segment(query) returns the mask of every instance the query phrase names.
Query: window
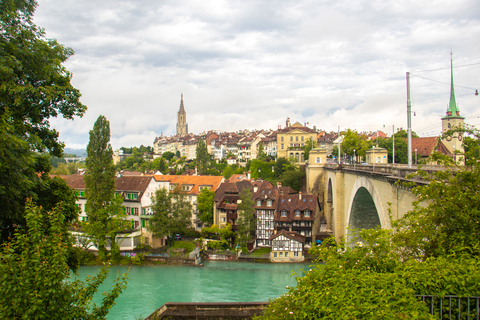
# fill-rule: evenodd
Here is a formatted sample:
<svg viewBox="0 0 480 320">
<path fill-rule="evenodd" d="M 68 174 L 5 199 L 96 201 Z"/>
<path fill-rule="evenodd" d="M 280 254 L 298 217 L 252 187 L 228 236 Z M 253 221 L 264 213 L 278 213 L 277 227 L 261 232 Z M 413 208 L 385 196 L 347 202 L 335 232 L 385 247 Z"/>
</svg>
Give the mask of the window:
<svg viewBox="0 0 480 320">
<path fill-rule="evenodd" d="M 137 198 L 137 193 L 127 193 L 127 199 L 132 200 L 136 200 Z"/>
<path fill-rule="evenodd" d="M 80 191 L 80 196 L 83 197 L 85 196 L 85 191 Z"/>
<path fill-rule="evenodd" d="M 309 210 L 305 210 L 304 215 L 306 217 L 310 217 L 310 211 Z"/>
<path fill-rule="evenodd" d="M 274 252 L 274 256 L 276 259 L 277 255 L 277 252 Z"/>
<path fill-rule="evenodd" d="M 302 136 L 301 139 L 302 143 L 304 140 L 304 136 Z"/>
<path fill-rule="evenodd" d="M 293 141 L 293 137 L 291 135 L 290 139 L 291 143 Z"/>
<path fill-rule="evenodd" d="M 271 199 L 267 199 L 267 206 L 272 206 L 273 205 L 273 201 Z"/>
<path fill-rule="evenodd" d="M 284 137 L 282 136 L 281 138 L 281 142 L 283 142 L 284 141 Z"/>
<path fill-rule="evenodd" d="M 284 149 L 284 144 L 281 144 L 281 149 Z"/>
<path fill-rule="evenodd" d="M 130 215 L 131 213 L 131 208 L 130 207 L 126 207 L 126 211 L 127 215 Z"/>
<path fill-rule="evenodd" d="M 300 210 L 296 210 L 295 212 L 295 216 L 298 217 L 300 217 Z"/>
<path fill-rule="evenodd" d="M 297 135 L 295 141 L 297 141 L 298 143 L 299 140 Z"/>
<path fill-rule="evenodd" d="M 283 257 L 283 252 L 279 252 L 279 257 Z"/>
<path fill-rule="evenodd" d="M 145 215 L 146 215 L 146 208 L 142 208 L 142 214 Z"/>
<path fill-rule="evenodd" d="M 262 204 L 262 202 L 259 198 L 257 201 L 256 199 L 256 204 L 257 206 L 261 206 Z"/>
<path fill-rule="evenodd" d="M 134 228 L 138 228 L 139 226 L 139 221 L 134 221 Z"/>
<path fill-rule="evenodd" d="M 294 257 L 298 257 L 299 256 L 299 252 L 297 251 L 294 252 Z"/>
<path fill-rule="evenodd" d="M 132 208 L 132 214 L 137 215 L 139 214 L 139 208 Z"/>
<path fill-rule="evenodd" d="M 316 157 L 315 162 L 316 163 L 321 163 L 321 161 L 320 157 Z"/>
<path fill-rule="evenodd" d="M 282 210 L 281 213 L 281 217 L 287 217 L 287 211 L 286 210 Z"/>
<path fill-rule="evenodd" d="M 288 252 L 285 252 L 285 257 L 287 258 L 289 254 Z"/>
</svg>

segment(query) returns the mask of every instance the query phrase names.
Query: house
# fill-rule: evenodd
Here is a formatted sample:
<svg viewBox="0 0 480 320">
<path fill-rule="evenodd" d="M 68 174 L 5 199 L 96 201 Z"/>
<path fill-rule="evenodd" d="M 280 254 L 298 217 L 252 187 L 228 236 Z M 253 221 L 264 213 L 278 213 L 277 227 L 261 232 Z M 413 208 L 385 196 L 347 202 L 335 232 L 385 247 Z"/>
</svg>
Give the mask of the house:
<svg viewBox="0 0 480 320">
<path fill-rule="evenodd" d="M 304 152 L 304 148 L 305 144 L 308 140 L 315 141 L 317 140 L 317 134 L 316 130 L 307 127 L 297 122 L 292 125 L 290 123 L 290 118 L 288 118 L 286 122 L 286 128 L 277 130 L 277 157 L 280 158 L 293 159 L 298 163 L 303 164 L 305 160 Z"/>
<path fill-rule="evenodd" d="M 318 195 L 314 194 L 305 194 L 300 193 L 296 194 L 284 194 L 280 196 L 278 203 L 277 210 L 274 217 L 275 229 L 277 231 L 283 230 L 288 231 L 295 231 L 299 234 L 305 237 L 304 243 L 308 248 L 311 244 L 315 233 L 316 235 L 315 222 L 317 217 L 319 217 Z"/>
<path fill-rule="evenodd" d="M 123 197 L 123 207 L 125 208 L 126 218 L 131 221 L 132 232 L 119 237 L 120 250 L 131 250 L 140 243 L 140 238 L 145 236 L 145 241 L 148 245 L 153 241 L 152 237 L 148 230 L 148 221 L 153 214 L 151 210 L 151 197 L 160 184 L 155 181 L 152 176 L 126 176 L 118 175 L 115 179 L 115 195 Z M 78 197 L 76 203 L 80 210 L 79 217 L 79 221 L 89 221 L 86 213 L 87 205 L 87 201 L 85 191 L 84 175 L 75 174 L 77 175 L 61 176 L 71 188 L 75 189 Z M 160 239 L 160 245 L 163 245 L 163 239 Z"/>
<path fill-rule="evenodd" d="M 223 176 L 210 176 L 188 175 L 155 175 L 154 179 L 159 186 L 171 191 L 178 189 L 186 194 L 188 200 L 192 205 L 193 209 L 191 218 L 191 222 L 196 231 L 200 231 L 204 227 L 204 223 L 198 217 L 199 214 L 197 206 L 197 198 L 201 191 L 205 188 L 215 192 L 224 179 Z"/>
<path fill-rule="evenodd" d="M 279 202 L 283 194 L 296 194 L 296 191 L 289 187 L 281 187 L 279 184 L 276 188 L 269 181 L 257 181 L 253 188 L 253 192 L 252 196 L 255 204 L 255 214 L 257 222 L 255 237 L 255 247 L 270 247 L 271 245 L 269 238 L 275 233 L 275 224 L 274 220 L 278 205 Z"/>
<path fill-rule="evenodd" d="M 236 221 L 238 217 L 238 213 L 237 211 L 240 198 L 240 194 L 243 189 L 247 189 L 251 191 L 253 188 L 252 182 L 247 179 L 240 179 L 234 178 L 233 182 L 230 182 L 233 176 L 231 178 L 220 185 L 216 191 L 214 199 L 214 223 L 220 228 L 224 228 L 229 222 L 232 226 L 232 230 L 236 231 Z"/>
<path fill-rule="evenodd" d="M 294 231 L 287 231 L 282 229 L 270 237 L 269 241 L 270 240 L 272 244 L 272 249 L 270 253 L 270 260 L 273 262 L 300 262 L 304 261 L 303 250 L 304 249 L 305 237 L 301 235 Z"/>
<path fill-rule="evenodd" d="M 436 152 L 453 157 L 453 155 L 448 148 L 440 138 L 441 137 L 423 137 L 419 138 L 412 138 L 412 155 L 414 163 L 419 163 L 424 160 L 425 160 L 434 153 Z M 427 164 L 433 164 L 432 162 Z"/>
</svg>

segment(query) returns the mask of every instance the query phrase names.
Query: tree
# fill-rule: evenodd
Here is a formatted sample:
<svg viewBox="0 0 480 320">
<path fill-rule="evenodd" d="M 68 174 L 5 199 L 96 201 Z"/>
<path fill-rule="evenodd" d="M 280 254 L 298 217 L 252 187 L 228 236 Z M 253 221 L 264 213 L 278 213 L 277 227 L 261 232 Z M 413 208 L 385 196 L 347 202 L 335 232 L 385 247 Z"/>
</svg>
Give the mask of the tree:
<svg viewBox="0 0 480 320">
<path fill-rule="evenodd" d="M 259 159 L 261 161 L 265 161 L 267 157 L 267 154 L 266 156 L 264 145 L 262 141 L 260 141 L 257 148 L 257 159 Z"/>
<path fill-rule="evenodd" d="M 60 319 L 104 319 L 115 300 L 125 288 L 127 275 L 118 276 L 114 286 L 109 292 L 105 292 L 103 302 L 98 306 L 91 306 L 91 299 L 108 274 L 108 266 L 104 266 L 96 276 L 87 279 L 85 283 L 79 280 L 70 279 L 71 271 L 67 264 L 67 257 L 69 250 L 72 246 L 70 239 L 62 236 L 66 231 L 63 212 L 57 207 L 47 212 L 28 201 L 26 208 L 27 233 L 18 230 L 13 238 L 2 246 L 0 252 L 0 318 L 11 319 L 51 319 L 52 317 Z"/>
<path fill-rule="evenodd" d="M 63 144 L 58 141 L 58 132 L 50 128 L 48 119 L 61 115 L 69 120 L 76 116 L 82 116 L 87 108 L 79 102 L 80 92 L 70 85 L 71 74 L 61 65 L 74 53 L 70 48 L 66 48 L 55 41 L 45 39 L 44 31 L 32 23 L 32 17 L 37 5 L 36 1 L 19 0 L 17 1 L 0 1 L 0 140 L 0 199 L 3 207 L 0 213 L 0 237 L 2 242 L 12 235 L 16 226 L 22 228 L 26 226 L 24 214 L 26 198 L 39 199 L 38 192 L 49 190 L 55 194 L 56 190 L 52 189 L 61 183 L 50 184 L 51 180 L 47 174 L 51 166 L 45 162 L 47 156 L 37 156 L 33 151 L 48 151 L 59 158 L 62 154 Z M 54 208 L 48 206 L 47 210 Z"/>
<path fill-rule="evenodd" d="M 371 147 L 371 142 L 367 142 L 364 136 L 360 135 L 357 131 L 348 129 L 345 135 L 341 144 L 341 152 L 353 157 L 355 149 L 355 155 L 363 157 L 366 155 L 366 151 Z M 334 155 L 338 155 L 338 148 L 336 152 Z"/>
<path fill-rule="evenodd" d="M 121 198 L 115 198 L 115 167 L 113 163 L 113 152 L 110 143 L 110 127 L 109 122 L 104 116 L 100 115 L 96 121 L 93 128 L 90 132 L 90 138 L 87 146 L 86 171 L 84 176 L 87 211 L 88 220 L 86 224 L 86 231 L 94 240 L 98 248 L 99 254 L 104 261 L 107 257 L 106 245 L 110 245 L 113 258 L 119 258 L 119 249 L 116 243 L 116 235 L 121 231 L 125 230 L 127 226 L 122 205 L 123 202 Z"/>
<path fill-rule="evenodd" d="M 155 193 L 152 199 L 152 206 L 153 216 L 150 220 L 150 229 L 156 236 L 166 236 L 171 239 L 174 234 L 179 233 L 184 233 L 191 224 L 192 207 L 185 194 L 180 192 L 179 188 L 171 192 L 164 188 L 160 188 L 155 191 Z"/>
<path fill-rule="evenodd" d="M 238 242 L 240 246 L 245 247 L 252 240 L 256 225 L 254 202 L 252 198 L 252 193 L 248 188 L 244 188 L 240 193 L 241 202 L 238 206 L 237 210 L 238 214 L 237 225 L 237 234 Z"/>
<path fill-rule="evenodd" d="M 197 198 L 199 214 L 199 217 L 201 221 L 209 225 L 213 225 L 213 205 L 214 205 L 213 201 L 215 194 L 216 193 L 212 191 L 207 188 L 203 188 Z"/>
<path fill-rule="evenodd" d="M 208 164 L 210 157 L 207 146 L 204 140 L 200 139 L 199 140 L 196 147 L 196 162 L 198 166 L 198 170 L 203 174 L 206 174 L 208 169 Z"/>
<path fill-rule="evenodd" d="M 174 156 L 175 158 L 175 154 L 172 152 L 166 151 L 168 152 L 164 152 L 162 155 L 162 158 L 166 159 L 164 160 L 170 161 Z"/>
<path fill-rule="evenodd" d="M 227 167 L 223 170 L 223 175 L 226 180 L 228 180 L 234 173 L 235 172 L 233 168 L 229 166 Z"/>
<path fill-rule="evenodd" d="M 31 0 L 19 0 L 17 1 L 0 1 L 0 66 L 0 78 L 2 82 L 0 89 L 0 115 L 8 113 L 16 134 L 22 139 L 28 142 L 34 150 L 42 151 L 46 149 L 58 157 L 62 156 L 63 144 L 58 141 L 58 132 L 50 128 L 48 118 L 60 115 L 70 120 L 75 116 L 82 116 L 87 108 L 79 102 L 80 92 L 70 84 L 71 74 L 62 65 L 73 53 L 73 49 L 65 47 L 54 40 L 46 39 L 44 30 L 33 24 L 32 18 L 38 2 Z"/>
<path fill-rule="evenodd" d="M 312 138 L 308 138 L 305 143 L 304 150 L 304 159 L 307 160 L 309 159 L 309 152 L 313 149 L 317 147 L 317 143 L 316 141 L 311 139 Z"/>
<path fill-rule="evenodd" d="M 403 241 L 402 252 L 405 259 L 412 258 L 425 260 L 430 257 L 457 254 L 464 252 L 480 256 L 480 240 L 478 236 L 480 232 L 480 210 L 480 163 L 479 152 L 480 132 L 473 128 L 451 130 L 446 133 L 452 135 L 455 131 L 470 138 L 462 140 L 466 158 L 465 166 L 455 162 L 450 156 L 436 153 L 430 158 L 445 166 L 445 170 L 430 173 L 420 169 L 417 174 L 430 183 L 420 186 L 415 186 L 412 191 L 418 199 L 413 204 L 415 208 L 405 214 L 403 218 L 393 225 L 398 232 L 393 237 L 394 241 Z"/>
</svg>

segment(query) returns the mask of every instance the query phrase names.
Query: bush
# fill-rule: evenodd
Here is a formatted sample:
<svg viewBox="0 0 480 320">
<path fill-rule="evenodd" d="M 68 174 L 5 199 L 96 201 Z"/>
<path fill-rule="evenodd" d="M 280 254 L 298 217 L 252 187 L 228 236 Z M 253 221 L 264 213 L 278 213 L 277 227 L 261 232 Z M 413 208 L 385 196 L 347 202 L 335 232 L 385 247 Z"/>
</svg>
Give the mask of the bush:
<svg viewBox="0 0 480 320">
<path fill-rule="evenodd" d="M 144 253 L 151 252 L 152 248 L 150 245 L 142 243 L 139 244 L 132 250 L 136 253 L 141 252 L 146 252 Z"/>
<path fill-rule="evenodd" d="M 201 233 L 193 229 L 187 229 L 184 235 L 185 237 L 190 238 L 199 238 L 201 235 Z"/>
<path fill-rule="evenodd" d="M 195 245 L 193 242 L 181 241 L 175 241 L 175 242 L 172 248 L 174 249 L 179 248 L 187 249 L 186 250 L 187 253 L 191 252 L 195 249 Z"/>
</svg>

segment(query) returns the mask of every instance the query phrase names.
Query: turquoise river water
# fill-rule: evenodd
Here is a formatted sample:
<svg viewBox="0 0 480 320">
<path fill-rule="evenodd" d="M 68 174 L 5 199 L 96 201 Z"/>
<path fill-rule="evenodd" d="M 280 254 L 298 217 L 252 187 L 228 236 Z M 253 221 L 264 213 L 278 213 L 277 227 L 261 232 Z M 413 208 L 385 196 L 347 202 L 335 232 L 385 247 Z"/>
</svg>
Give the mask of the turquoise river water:
<svg viewBox="0 0 480 320">
<path fill-rule="evenodd" d="M 130 270 L 127 288 L 116 301 L 116 305 L 110 310 L 108 320 L 125 319 L 142 319 L 149 315 L 166 302 L 232 302 L 265 301 L 275 298 L 288 291 L 287 286 L 296 286 L 295 276 L 303 276 L 303 270 L 309 270 L 307 263 L 289 264 L 257 263 L 216 261 L 203 261 L 204 267 L 176 266 L 133 266 Z M 128 267 L 120 266 L 112 266 L 108 277 L 99 289 L 99 293 L 110 288 L 117 272 L 123 273 L 127 271 Z M 84 266 L 79 269 L 79 278 L 83 279 L 88 275 L 95 275 L 99 266 Z M 97 304 L 101 301 L 102 295 L 98 294 L 94 299 Z"/>
</svg>

